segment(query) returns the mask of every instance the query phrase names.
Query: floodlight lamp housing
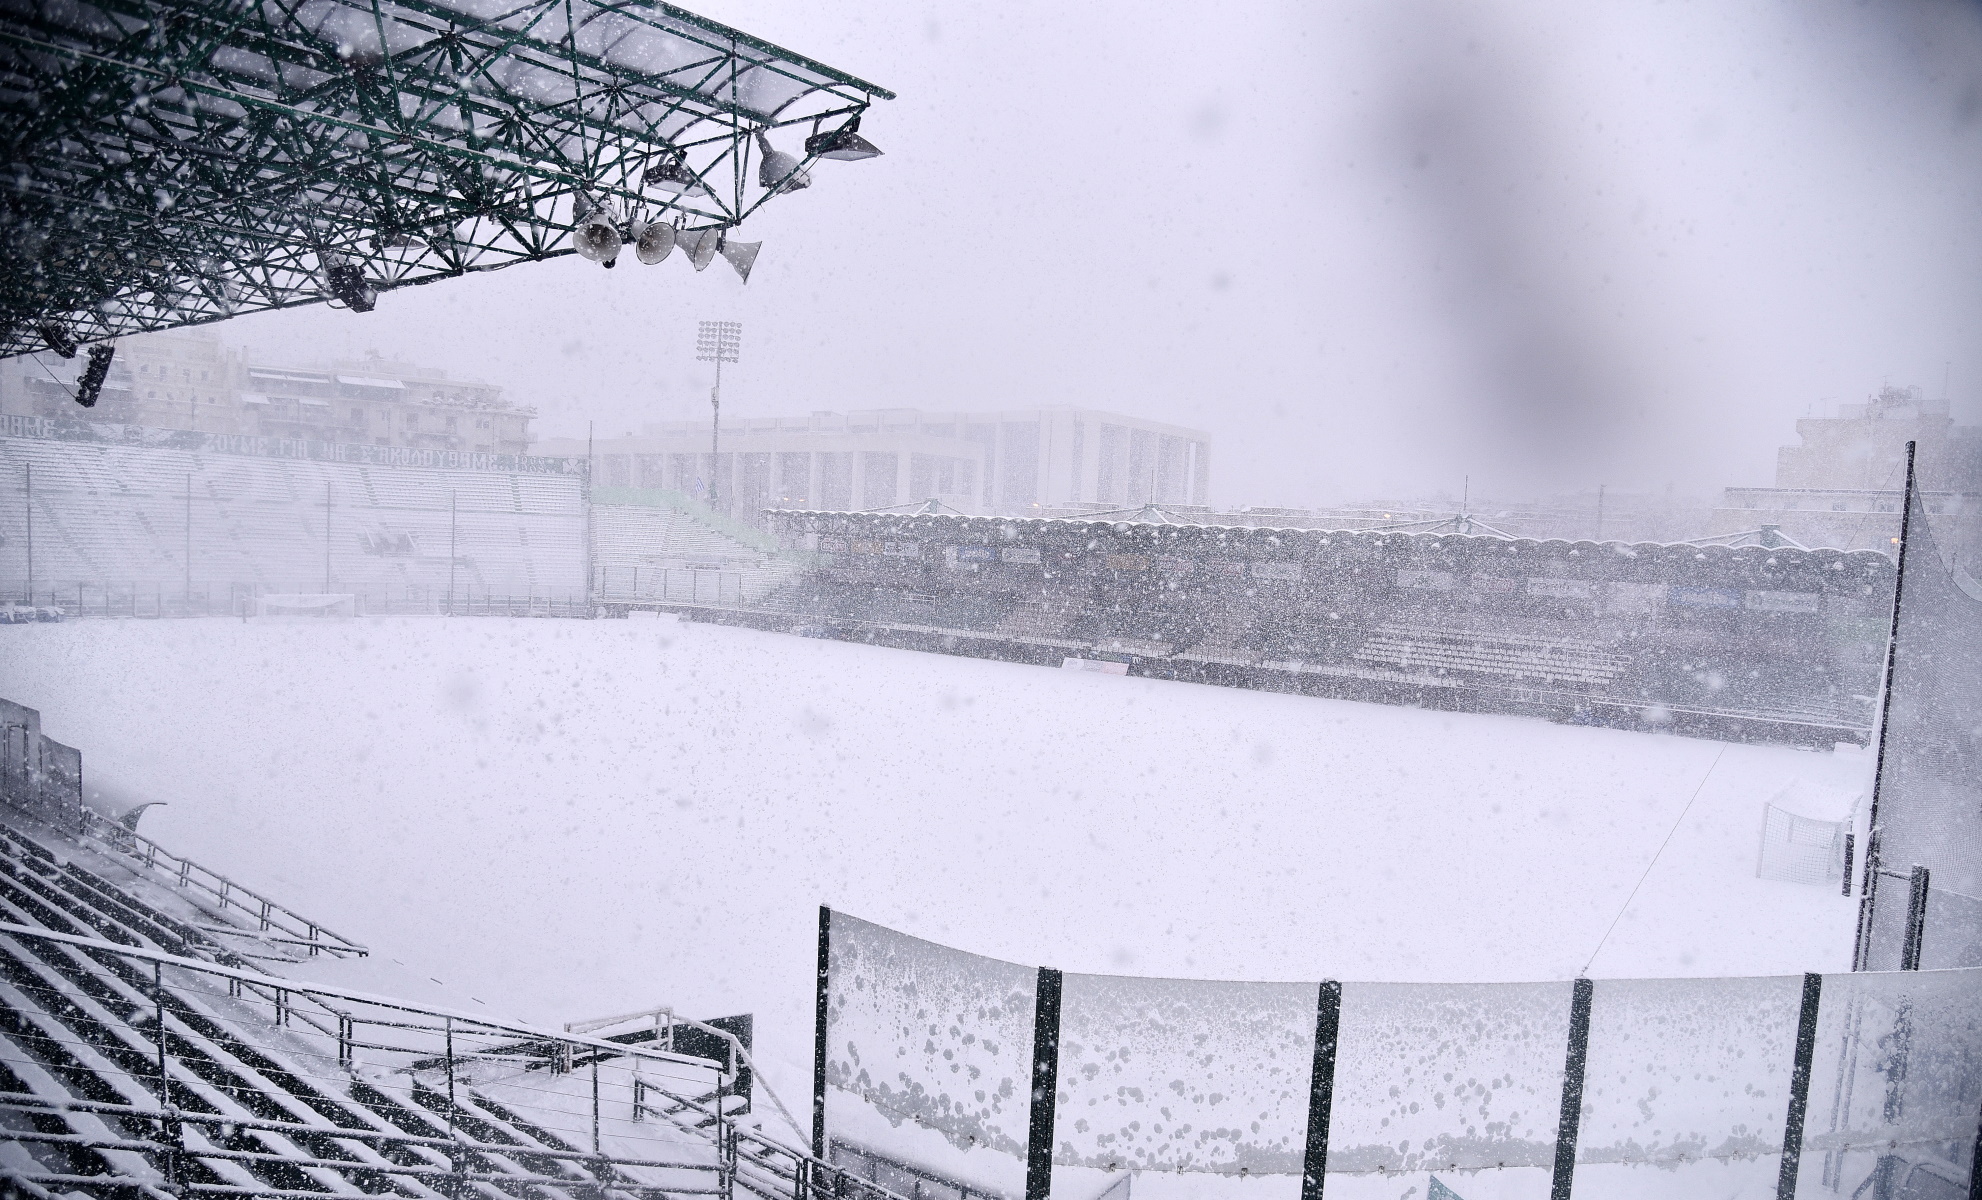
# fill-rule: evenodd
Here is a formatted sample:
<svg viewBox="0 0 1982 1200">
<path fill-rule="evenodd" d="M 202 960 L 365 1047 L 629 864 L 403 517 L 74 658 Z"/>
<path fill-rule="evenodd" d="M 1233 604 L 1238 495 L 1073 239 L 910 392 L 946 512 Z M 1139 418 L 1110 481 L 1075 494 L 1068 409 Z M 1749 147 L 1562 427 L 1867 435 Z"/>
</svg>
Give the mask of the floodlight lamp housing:
<svg viewBox="0 0 1982 1200">
<path fill-rule="evenodd" d="M 677 192 L 683 195 L 710 195 L 709 191 L 688 168 L 679 152 L 671 152 L 658 156 L 649 162 L 642 175 L 643 185 L 650 188 Z"/>
<path fill-rule="evenodd" d="M 759 186 L 775 194 L 792 192 L 811 186 L 810 174 L 803 170 L 797 157 L 772 147 L 763 131 L 759 130 L 756 135 L 761 155 L 758 174 Z"/>
<path fill-rule="evenodd" d="M 630 231 L 634 241 L 636 257 L 641 264 L 654 265 L 665 260 L 675 247 L 677 240 L 675 227 L 659 220 L 637 225 Z"/>
<path fill-rule="evenodd" d="M 761 249 L 762 242 L 749 243 L 730 241 L 725 238 L 719 246 L 719 253 L 736 271 L 743 282 L 747 284 L 749 275 Z"/>
<path fill-rule="evenodd" d="M 73 336 L 66 326 L 56 321 L 47 321 L 37 325 L 37 331 L 50 350 L 64 358 L 73 358 L 77 351 L 77 344 Z"/>
<path fill-rule="evenodd" d="M 843 126 L 834 130 L 814 133 L 806 138 L 804 145 L 806 156 L 841 161 L 856 161 L 879 156 L 884 152 L 859 135 L 860 118 L 857 113 Z"/>
<path fill-rule="evenodd" d="M 106 343 L 90 347 L 88 351 L 89 362 L 79 381 L 75 402 L 83 408 L 93 408 L 98 400 L 115 353 L 115 343 Z"/>
<path fill-rule="evenodd" d="M 623 242 L 621 230 L 608 209 L 601 206 L 592 208 L 582 216 L 573 230 L 572 241 L 574 250 L 581 256 L 609 268 L 613 266 Z"/>
<path fill-rule="evenodd" d="M 715 257 L 721 244 L 722 232 L 719 228 L 711 228 L 678 232 L 676 238 L 694 269 L 699 272 L 705 269 Z"/>
<path fill-rule="evenodd" d="M 365 278 L 361 266 L 342 255 L 326 254 L 324 260 L 327 287 L 332 297 L 354 312 L 370 312 L 375 307 L 377 292 L 375 286 Z"/>
</svg>

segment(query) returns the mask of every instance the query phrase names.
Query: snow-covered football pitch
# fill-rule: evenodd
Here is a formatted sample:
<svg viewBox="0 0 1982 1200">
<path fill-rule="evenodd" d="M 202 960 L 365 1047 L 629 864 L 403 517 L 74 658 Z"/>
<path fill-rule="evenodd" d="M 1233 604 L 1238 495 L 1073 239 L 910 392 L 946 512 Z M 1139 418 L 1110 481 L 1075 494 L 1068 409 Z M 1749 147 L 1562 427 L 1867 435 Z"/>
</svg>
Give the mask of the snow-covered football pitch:
<svg viewBox="0 0 1982 1200">
<path fill-rule="evenodd" d="M 557 1023 L 669 1004 L 690 1016 L 756 1012 L 760 1060 L 786 1100 L 803 1102 L 810 1073 L 816 911 L 819 903 L 978 953 L 1084 972 L 1278 980 L 1512 981 L 1594 977 L 1779 974 L 1847 969 L 1854 904 L 1834 889 L 1756 878 L 1763 802 L 1789 789 L 1807 816 L 1842 817 L 1870 782 L 1867 751 L 1814 752 L 1361 704 L 955 658 L 671 621 L 362 618 L 318 621 L 92 621 L 8 628 L 0 637 L 0 694 L 41 710 L 47 734 L 82 749 L 87 779 L 119 795 L 169 801 L 146 815 L 142 832 L 375 948 L 372 961 L 323 965 L 326 979 Z"/>
</svg>

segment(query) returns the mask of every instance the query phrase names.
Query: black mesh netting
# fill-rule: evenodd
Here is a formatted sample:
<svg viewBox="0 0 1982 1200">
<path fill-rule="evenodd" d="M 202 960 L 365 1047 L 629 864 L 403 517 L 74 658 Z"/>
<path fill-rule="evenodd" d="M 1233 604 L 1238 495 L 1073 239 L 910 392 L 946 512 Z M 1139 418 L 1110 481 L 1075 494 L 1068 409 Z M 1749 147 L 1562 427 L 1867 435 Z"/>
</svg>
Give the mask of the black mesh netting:
<svg viewBox="0 0 1982 1200">
<path fill-rule="evenodd" d="M 1927 867 L 1929 884 L 1919 966 L 1926 969 L 1982 966 L 1982 602 L 1965 591 L 1942 556 L 1919 495 L 1911 493 L 1876 813 L 1879 865 L 1868 904 L 1861 969 L 1890 970 L 1902 967 L 1911 893 L 1908 880 L 1915 866 Z"/>
</svg>

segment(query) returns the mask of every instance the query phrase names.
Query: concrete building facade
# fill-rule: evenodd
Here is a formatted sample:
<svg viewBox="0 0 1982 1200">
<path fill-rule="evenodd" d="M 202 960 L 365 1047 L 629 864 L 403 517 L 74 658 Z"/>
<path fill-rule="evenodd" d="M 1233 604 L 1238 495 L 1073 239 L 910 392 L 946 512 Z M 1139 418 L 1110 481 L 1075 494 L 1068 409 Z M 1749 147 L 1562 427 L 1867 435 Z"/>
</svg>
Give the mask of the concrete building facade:
<svg viewBox="0 0 1982 1200">
<path fill-rule="evenodd" d="M 1774 488 L 1727 488 L 1712 518 L 1713 534 L 1728 535 L 1770 526 L 1802 546 L 1844 549 L 1890 549 L 1898 536 L 1904 488 L 1906 443 L 1917 444 L 1916 472 L 1924 503 L 1943 547 L 1971 564 L 1982 538 L 1982 427 L 1955 425 L 1948 399 L 1927 399 L 1920 388 L 1886 386 L 1862 404 L 1841 405 L 1836 417 L 1801 419 L 1796 424 L 1801 444 L 1780 449 Z"/>
<path fill-rule="evenodd" d="M 706 500 L 713 488 L 717 510 L 758 523 L 765 508 L 872 510 L 934 499 L 963 513 L 1039 514 L 1046 510 L 1102 511 L 1151 503 L 1203 504 L 1209 491 L 1210 447 L 1206 432 L 1098 410 L 1054 406 L 1011 410 L 934 412 L 907 408 L 815 412 L 803 418 L 725 419 L 713 453 L 708 422 L 679 422 L 649 425 L 640 434 L 599 440 L 590 446 L 597 486 L 665 489 Z M 585 456 L 589 447 L 578 439 L 548 439 L 540 454 Z"/>
<path fill-rule="evenodd" d="M 189 328 L 123 339 L 96 407 L 83 410 L 72 401 L 82 357 L 63 361 L 48 353 L 0 361 L 0 414 L 81 420 L 208 433 L 294 439 L 359 445 L 520 454 L 529 452 L 535 409 L 510 403 L 499 386 L 451 378 L 445 371 L 374 357 L 304 366 L 266 362 L 224 346 L 213 333 Z"/>
</svg>

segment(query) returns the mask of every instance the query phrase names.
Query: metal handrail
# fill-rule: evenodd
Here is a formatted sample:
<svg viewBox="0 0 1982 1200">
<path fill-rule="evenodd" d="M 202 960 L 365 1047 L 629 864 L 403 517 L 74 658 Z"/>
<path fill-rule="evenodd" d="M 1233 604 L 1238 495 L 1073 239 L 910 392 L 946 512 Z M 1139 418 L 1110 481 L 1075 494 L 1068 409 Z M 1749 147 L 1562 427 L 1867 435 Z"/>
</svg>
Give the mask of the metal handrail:
<svg viewBox="0 0 1982 1200">
<path fill-rule="evenodd" d="M 533 1043 L 568 1044 L 586 1053 L 709 1070 L 717 1081 L 714 1107 L 648 1082 L 646 1091 L 669 1098 L 688 1119 L 674 1119 L 655 1106 L 647 1108 L 681 1134 L 705 1140 L 716 1152 L 713 1164 L 617 1155 L 597 1147 L 596 1112 L 593 1152 L 478 1141 L 454 1130 L 448 1138 L 427 1137 L 391 1129 L 332 1127 L 227 1113 L 199 1113 L 170 1104 L 168 1091 L 155 1107 L 47 1097 L 29 1092 L 0 1092 L 0 1111 L 71 1111 L 154 1119 L 165 1132 L 182 1125 L 263 1129 L 271 1132 L 453 1151 L 448 1166 L 362 1164 L 367 1171 L 479 1183 L 483 1175 L 460 1168 L 461 1154 L 526 1155 L 567 1162 L 610 1175 L 615 1167 L 713 1170 L 717 1184 L 709 1190 L 618 1181 L 608 1191 L 735 1197 L 738 1191 L 795 1200 L 905 1200 L 901 1196 L 818 1157 L 754 1130 L 740 1129 L 721 1111 L 722 1062 L 575 1033 L 560 1033 L 501 1018 L 455 1011 L 333 986 L 293 981 L 154 950 L 0 920 L 0 936 L 56 943 L 151 965 L 155 977 L 164 967 L 226 981 L 231 991 L 275 992 L 278 1015 L 304 998 L 340 1019 L 336 1031 L 309 1024 L 338 1041 L 340 1051 L 373 1045 L 357 1040 L 357 1024 L 449 1033 L 446 1070 L 487 1056 L 454 1051 L 453 1038 L 465 1030 Z M 231 1149 L 185 1148 L 170 1133 L 139 1139 L 35 1132 L 23 1140 L 241 1161 L 282 1161 L 346 1171 L 357 1164 Z M 155 1181 L 116 1176 L 76 1177 L 30 1172 L 21 1177 L 44 1185 L 155 1188 Z M 179 1190 L 272 1198 L 292 1195 L 283 1189 L 181 1184 Z M 405 1015 L 405 1020 L 355 1019 L 341 1006 L 366 1005 Z M 510 1173 L 501 1180 L 567 1188 L 579 1181 Z M 695 1115 L 712 1121 L 713 1129 L 694 1122 Z"/>
<path fill-rule="evenodd" d="M 369 955 L 368 948 L 207 867 L 166 850 L 156 842 L 85 807 L 82 818 L 81 833 L 143 865 L 147 869 L 165 875 L 176 887 L 197 889 L 214 897 L 223 911 L 231 905 L 251 915 L 259 924 L 259 931 L 279 930 L 291 938 L 290 944 L 308 946 L 311 957 L 323 953 L 361 957 Z M 209 930 L 253 934 L 254 930 Z"/>
</svg>

